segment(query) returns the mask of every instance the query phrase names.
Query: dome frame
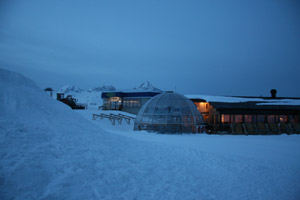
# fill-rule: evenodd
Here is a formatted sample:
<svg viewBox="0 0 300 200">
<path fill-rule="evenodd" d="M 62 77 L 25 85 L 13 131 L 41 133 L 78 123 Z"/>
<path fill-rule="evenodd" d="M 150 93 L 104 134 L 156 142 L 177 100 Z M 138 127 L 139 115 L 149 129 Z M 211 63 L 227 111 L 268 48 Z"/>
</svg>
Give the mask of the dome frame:
<svg viewBox="0 0 300 200">
<path fill-rule="evenodd" d="M 137 131 L 145 130 L 149 132 L 168 133 L 195 133 L 202 132 L 203 126 L 203 119 L 201 113 L 197 109 L 196 105 L 192 101 L 180 94 L 172 92 L 165 92 L 152 98 L 146 103 L 145 103 L 139 111 L 135 121 L 134 130 L 139 130 Z"/>
</svg>

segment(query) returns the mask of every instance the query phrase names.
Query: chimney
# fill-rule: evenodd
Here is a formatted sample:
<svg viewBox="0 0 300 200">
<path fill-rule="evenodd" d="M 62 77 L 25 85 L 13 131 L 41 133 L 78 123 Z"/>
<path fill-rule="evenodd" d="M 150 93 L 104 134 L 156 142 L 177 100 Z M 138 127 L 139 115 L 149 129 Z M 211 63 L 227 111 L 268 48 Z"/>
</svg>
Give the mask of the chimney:
<svg viewBox="0 0 300 200">
<path fill-rule="evenodd" d="M 271 98 L 273 99 L 277 98 L 276 97 L 277 90 L 275 89 L 271 89 L 270 93 L 271 91 Z"/>
</svg>

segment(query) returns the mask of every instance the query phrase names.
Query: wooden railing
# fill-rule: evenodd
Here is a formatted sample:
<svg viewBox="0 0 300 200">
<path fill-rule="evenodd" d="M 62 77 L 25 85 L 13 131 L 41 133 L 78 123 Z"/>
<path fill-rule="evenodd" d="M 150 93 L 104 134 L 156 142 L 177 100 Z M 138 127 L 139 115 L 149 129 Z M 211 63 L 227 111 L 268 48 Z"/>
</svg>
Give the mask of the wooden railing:
<svg viewBox="0 0 300 200">
<path fill-rule="evenodd" d="M 110 113 L 111 114 L 106 114 L 103 113 L 99 114 L 93 114 L 93 120 L 97 119 L 98 118 L 102 119 L 105 118 L 109 119 L 112 123 L 114 126 L 116 121 L 118 121 L 119 124 L 122 124 L 122 121 L 125 120 L 127 124 L 130 124 L 131 120 L 135 120 L 135 118 L 133 117 L 122 114 L 118 114 L 118 115 Z"/>
</svg>

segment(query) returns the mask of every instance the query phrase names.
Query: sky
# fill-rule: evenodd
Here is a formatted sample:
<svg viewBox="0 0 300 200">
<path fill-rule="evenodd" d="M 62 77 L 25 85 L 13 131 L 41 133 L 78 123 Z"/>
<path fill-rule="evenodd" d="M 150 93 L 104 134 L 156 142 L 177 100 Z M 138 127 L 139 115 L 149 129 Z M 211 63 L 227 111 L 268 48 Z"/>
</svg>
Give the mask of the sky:
<svg viewBox="0 0 300 200">
<path fill-rule="evenodd" d="M 73 85 L 86 89 L 103 85 L 113 85 L 118 89 L 128 89 L 136 87 L 143 82 L 149 81 L 155 86 L 163 90 L 175 90 L 180 93 L 186 94 L 233 95 L 258 96 L 270 96 L 270 89 L 277 89 L 279 96 L 300 97 L 300 86 L 299 82 L 300 66 L 300 0 L 134 0 L 105 0 L 0 0 L 0 67 L 19 72 L 32 79 L 42 88 L 51 87 L 57 90 L 65 85 Z"/>
</svg>

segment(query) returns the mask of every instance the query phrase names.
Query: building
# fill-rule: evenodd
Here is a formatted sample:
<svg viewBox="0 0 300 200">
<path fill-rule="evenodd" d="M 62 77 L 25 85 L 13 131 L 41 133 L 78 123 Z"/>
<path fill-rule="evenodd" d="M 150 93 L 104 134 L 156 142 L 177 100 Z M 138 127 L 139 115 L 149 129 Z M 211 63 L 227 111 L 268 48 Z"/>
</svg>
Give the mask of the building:
<svg viewBox="0 0 300 200">
<path fill-rule="evenodd" d="M 168 133 L 198 133 L 203 131 L 203 120 L 201 115 L 197 108 L 192 101 L 182 95 L 172 92 L 165 92 L 155 96 L 148 101 L 139 111 L 135 121 L 134 130 L 145 130 L 149 132 Z"/>
<path fill-rule="evenodd" d="M 277 134 L 288 133 L 286 134 L 300 133 L 300 98 L 284 97 L 276 97 L 276 90 L 271 90 L 271 97 L 256 97 L 234 96 L 216 96 L 194 95 L 184 95 L 193 102 L 200 113 L 202 117 L 203 121 L 206 125 L 206 130 L 208 133 L 219 134 Z M 137 114 L 142 106 L 153 97 L 162 93 L 161 92 L 145 91 L 133 91 L 111 92 L 102 92 L 103 106 L 101 107 L 105 110 L 119 110 L 135 114 Z M 171 100 L 164 102 L 167 104 L 173 105 Z M 140 128 L 134 127 L 137 131 Z M 140 129 L 143 129 L 141 125 Z"/>
<path fill-rule="evenodd" d="M 148 100 L 157 95 L 161 93 L 161 92 L 150 91 L 146 91 L 132 90 L 133 91 L 128 91 L 108 92 L 103 92 L 101 96 L 103 100 L 102 110 L 118 110 L 134 114 L 137 114 L 140 109 Z"/>
<path fill-rule="evenodd" d="M 207 130 L 209 133 L 226 134 L 267 134 L 296 133 L 300 133 L 300 98 L 279 98 L 272 94 L 272 97 L 235 97 L 192 95 L 186 95 L 186 97 L 192 100 L 202 115 L 204 120 L 207 124 Z"/>
</svg>

